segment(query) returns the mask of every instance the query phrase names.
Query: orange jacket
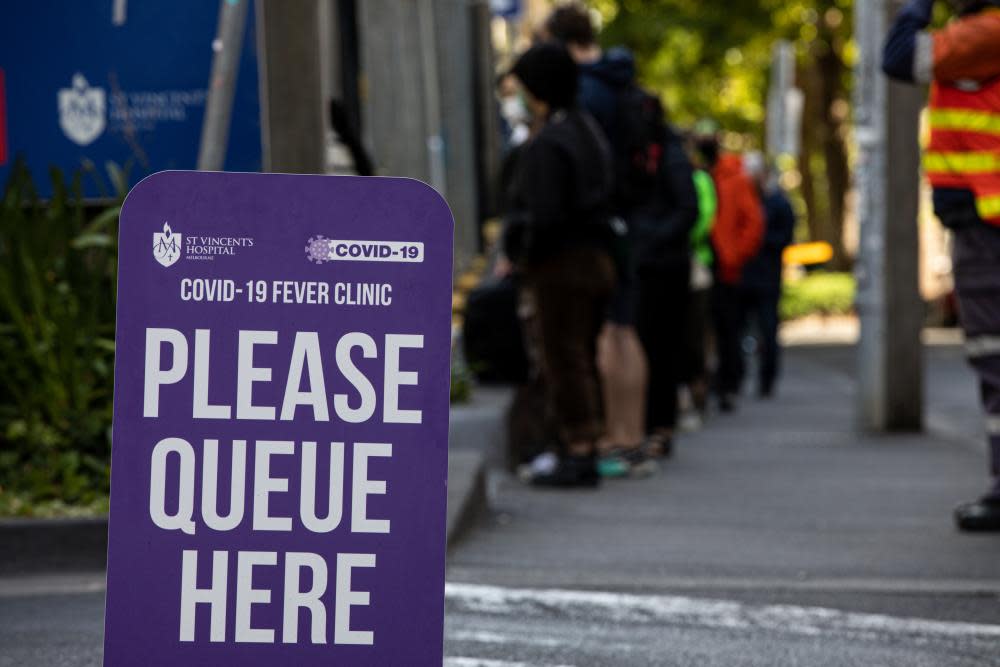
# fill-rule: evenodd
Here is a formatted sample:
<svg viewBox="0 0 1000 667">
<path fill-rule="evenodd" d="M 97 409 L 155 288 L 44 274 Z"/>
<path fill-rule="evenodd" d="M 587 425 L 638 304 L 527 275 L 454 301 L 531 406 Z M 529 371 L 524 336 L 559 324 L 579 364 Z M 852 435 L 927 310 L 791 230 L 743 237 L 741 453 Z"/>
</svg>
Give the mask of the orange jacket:
<svg viewBox="0 0 1000 667">
<path fill-rule="evenodd" d="M 932 33 L 933 47 L 933 79 L 944 84 L 966 80 L 981 82 L 1000 76 L 1000 9 L 988 9 L 981 12 L 956 19 L 943 28 Z"/>
<path fill-rule="evenodd" d="M 933 32 L 933 78 L 929 107 L 930 141 L 924 156 L 924 167 L 931 184 L 937 189 L 955 189 L 970 190 L 974 193 L 979 217 L 993 225 L 1000 225 L 1000 77 L 1000 10 L 990 10 L 955 20 L 942 30 Z"/>
<path fill-rule="evenodd" d="M 740 283 L 743 267 L 757 254 L 763 239 L 765 228 L 761 202 L 756 189 L 744 170 L 741 158 L 737 155 L 726 154 L 721 156 L 712 171 L 717 193 L 718 207 L 711 235 L 716 258 L 717 276 L 722 283 L 734 285 Z"/>
</svg>

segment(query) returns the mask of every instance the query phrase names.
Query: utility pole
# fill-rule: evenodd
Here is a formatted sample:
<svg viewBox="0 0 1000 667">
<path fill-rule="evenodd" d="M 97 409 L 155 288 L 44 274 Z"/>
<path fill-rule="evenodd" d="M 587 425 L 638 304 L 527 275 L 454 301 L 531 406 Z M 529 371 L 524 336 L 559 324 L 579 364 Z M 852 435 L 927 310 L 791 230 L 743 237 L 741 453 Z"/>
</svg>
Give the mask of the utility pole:
<svg viewBox="0 0 1000 667">
<path fill-rule="evenodd" d="M 293 2 L 274 0 L 256 0 L 260 73 L 262 137 L 265 171 L 291 173 L 325 173 L 326 102 L 322 93 L 330 88 L 324 84 L 321 57 L 320 30 L 326 29 L 318 0 L 297 0 Z"/>
<path fill-rule="evenodd" d="M 858 352 L 858 409 L 861 426 L 876 431 L 921 430 L 923 419 L 923 366 L 921 336 L 923 309 L 918 290 L 918 204 L 920 161 L 918 141 L 920 112 L 925 102 L 922 89 L 892 82 L 881 72 L 881 51 L 890 21 L 902 6 L 901 0 L 858 0 L 856 7 L 856 36 L 860 52 L 856 74 L 855 107 L 858 162 L 855 172 L 860 230 L 860 248 L 856 271 L 858 283 L 857 307 L 861 322 L 861 336 Z"/>
<path fill-rule="evenodd" d="M 366 94 L 364 112 L 374 159 L 380 173 L 418 178 L 429 183 L 446 198 L 455 218 L 455 264 L 462 268 L 479 249 L 476 152 L 482 148 L 476 144 L 475 72 L 473 20 L 479 0 L 360 0 L 357 4 Z"/>
<path fill-rule="evenodd" d="M 439 77 L 438 44 L 434 0 L 419 0 L 418 11 L 420 42 L 420 54 L 423 76 L 423 94 L 425 120 L 427 124 L 426 137 L 430 183 L 441 195 L 447 196 L 445 145 L 442 133 L 442 91 Z"/>
<path fill-rule="evenodd" d="M 214 53 L 197 164 L 199 170 L 219 171 L 223 169 L 226 155 L 233 100 L 239 69 L 239 64 L 246 25 L 249 0 L 221 0 L 217 36 L 212 45 Z M 121 12 L 124 17 L 124 2 L 115 4 L 122 6 Z"/>
</svg>

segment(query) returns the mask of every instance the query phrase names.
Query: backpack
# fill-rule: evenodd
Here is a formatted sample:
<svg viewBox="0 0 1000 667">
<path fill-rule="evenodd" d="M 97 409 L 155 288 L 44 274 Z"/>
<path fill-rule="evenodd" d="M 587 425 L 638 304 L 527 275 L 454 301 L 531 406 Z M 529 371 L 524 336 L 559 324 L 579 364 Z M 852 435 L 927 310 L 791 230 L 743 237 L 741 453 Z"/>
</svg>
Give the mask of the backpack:
<svg viewBox="0 0 1000 667">
<path fill-rule="evenodd" d="M 636 85 L 632 84 L 621 89 L 618 93 L 616 103 L 614 154 L 615 166 L 615 200 L 619 210 L 627 211 L 648 202 L 656 194 L 667 131 L 665 115 L 659 99 Z"/>
</svg>

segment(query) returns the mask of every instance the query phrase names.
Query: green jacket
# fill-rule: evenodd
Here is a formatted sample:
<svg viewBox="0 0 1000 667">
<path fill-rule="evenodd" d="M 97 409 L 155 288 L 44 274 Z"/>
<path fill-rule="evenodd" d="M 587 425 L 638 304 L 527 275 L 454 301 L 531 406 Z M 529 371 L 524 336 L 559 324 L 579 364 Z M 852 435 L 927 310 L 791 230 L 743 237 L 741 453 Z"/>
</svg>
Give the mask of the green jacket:
<svg viewBox="0 0 1000 667">
<path fill-rule="evenodd" d="M 699 216 L 691 233 L 691 244 L 694 258 L 701 264 L 707 267 L 713 266 L 714 254 L 711 246 L 710 237 L 716 214 L 718 204 L 715 186 L 711 175 L 703 170 L 698 169 L 693 172 L 695 188 L 698 197 L 699 211 Z"/>
</svg>

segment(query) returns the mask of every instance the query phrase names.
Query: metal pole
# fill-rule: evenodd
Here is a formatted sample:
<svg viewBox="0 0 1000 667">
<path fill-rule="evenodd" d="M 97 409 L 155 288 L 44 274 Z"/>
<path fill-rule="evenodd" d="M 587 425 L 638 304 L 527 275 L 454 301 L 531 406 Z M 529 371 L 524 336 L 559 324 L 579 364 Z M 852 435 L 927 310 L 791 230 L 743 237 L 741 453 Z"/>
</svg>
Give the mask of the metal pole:
<svg viewBox="0 0 1000 667">
<path fill-rule="evenodd" d="M 221 0 L 220 5 L 217 37 L 212 46 L 214 52 L 211 75 L 208 91 L 197 165 L 198 170 L 217 171 L 223 169 L 227 146 L 234 94 L 238 74 L 243 38 L 245 31 L 249 0 Z"/>
<path fill-rule="evenodd" d="M 427 145 L 429 165 L 430 184 L 442 195 L 446 194 L 446 177 L 444 153 L 445 148 L 441 130 L 441 87 L 439 78 L 437 56 L 437 43 L 433 0 L 421 0 L 419 6 L 419 18 L 421 58 L 424 78 L 424 102 L 427 127 Z"/>
<path fill-rule="evenodd" d="M 861 426 L 875 431 L 916 430 L 922 427 L 922 349 L 920 339 L 922 316 L 917 279 L 919 161 L 918 150 L 918 117 L 923 102 L 919 88 L 891 84 L 880 70 L 881 52 L 889 21 L 901 3 L 894 0 L 858 0 L 856 7 L 856 36 L 860 53 L 856 74 L 855 111 L 858 158 L 854 176 L 857 190 L 857 215 L 860 226 L 860 245 L 856 273 L 858 284 L 857 307 L 862 326 L 858 354 L 858 413 Z"/>
<path fill-rule="evenodd" d="M 774 45 L 772 51 L 771 80 L 767 98 L 766 125 L 766 147 L 768 155 L 777 156 L 791 151 L 785 144 L 790 120 L 788 116 L 787 97 L 794 84 L 794 51 L 792 45 L 785 40 L 779 40 Z"/>
<path fill-rule="evenodd" d="M 284 173 L 324 173 L 326 166 L 325 134 L 327 125 L 326 102 L 323 98 L 320 35 L 322 29 L 319 0 L 298 0 L 294 2 L 274 0 L 257 0 L 256 7 L 261 97 L 263 164 L 265 170 Z"/>
</svg>

